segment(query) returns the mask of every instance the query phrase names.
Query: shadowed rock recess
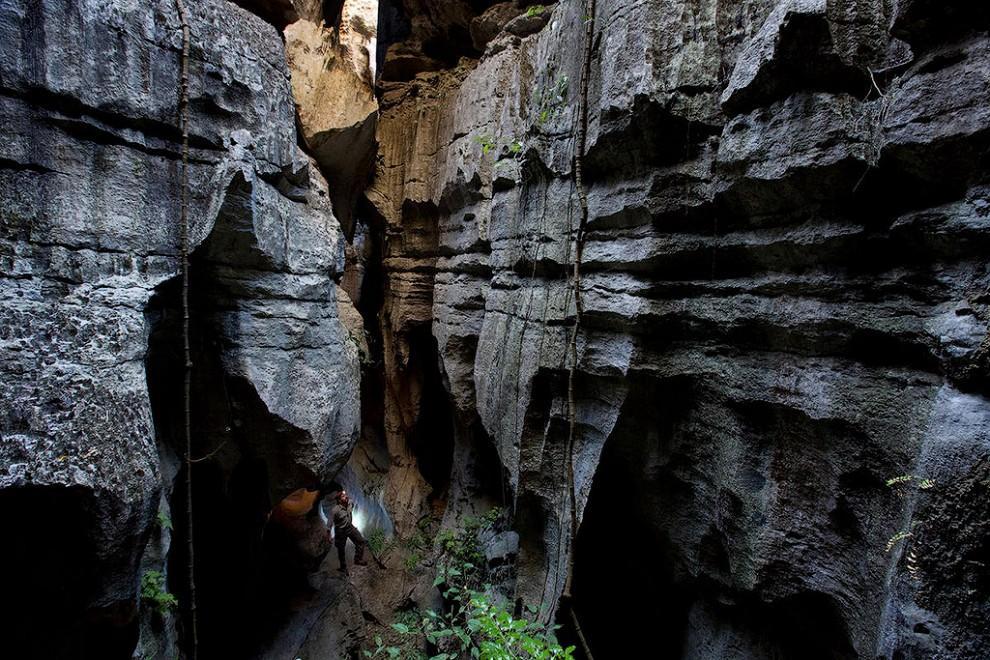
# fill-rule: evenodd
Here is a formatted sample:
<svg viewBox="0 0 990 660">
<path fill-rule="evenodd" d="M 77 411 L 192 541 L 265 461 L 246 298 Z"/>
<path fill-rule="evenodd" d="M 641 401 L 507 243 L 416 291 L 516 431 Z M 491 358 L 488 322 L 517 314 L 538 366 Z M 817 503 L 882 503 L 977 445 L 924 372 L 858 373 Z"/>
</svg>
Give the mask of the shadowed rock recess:
<svg viewBox="0 0 990 660">
<path fill-rule="evenodd" d="M 567 644 L 577 639 L 559 599 L 573 557 L 573 605 L 595 658 L 979 660 L 990 651 L 990 9 L 964 0 L 598 0 L 593 18 L 582 0 L 529 3 L 469 0 L 186 0 L 190 25 L 190 192 L 194 458 L 192 473 L 201 658 L 350 658 L 370 649 L 399 611 L 442 607 L 430 549 L 408 543 L 499 505 L 501 535 L 482 538 L 493 590 L 518 613 L 534 607 Z M 0 15 L 0 508 L 5 527 L 0 567 L 10 612 L 0 618 L 0 655 L 19 658 L 172 658 L 189 654 L 179 249 L 181 153 L 178 113 L 181 34 L 175 0 L 1 0 Z M 315 497 L 342 485 L 354 494 L 367 528 L 395 538 L 384 564 L 338 578 Z M 580 211 L 574 172 L 585 30 L 593 27 L 584 172 L 590 208 L 582 258 L 582 313 L 575 370 L 576 434 L 572 466 L 567 466 L 569 340 L 575 317 L 572 273 Z M 179 605 L 158 605 L 146 588 L 157 576 Z M 569 467 L 575 475 L 576 511 L 567 488 Z"/>
</svg>

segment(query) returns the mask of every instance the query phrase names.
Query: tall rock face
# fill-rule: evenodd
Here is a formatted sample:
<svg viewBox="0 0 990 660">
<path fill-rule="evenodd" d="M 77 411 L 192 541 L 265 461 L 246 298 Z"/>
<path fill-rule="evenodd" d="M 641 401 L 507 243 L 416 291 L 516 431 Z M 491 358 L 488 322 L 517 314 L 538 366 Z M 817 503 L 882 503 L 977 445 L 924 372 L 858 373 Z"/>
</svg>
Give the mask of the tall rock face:
<svg viewBox="0 0 990 660">
<path fill-rule="evenodd" d="M 5 650 L 23 657 L 120 657 L 134 647 L 140 562 L 156 518 L 168 521 L 167 500 L 184 446 L 180 427 L 182 354 L 178 328 L 181 141 L 178 126 L 181 31 L 174 1 L 13 0 L 0 6 L 0 99 L 4 130 L 0 148 L 0 509 L 10 525 L 0 563 L 13 610 L 3 621 Z M 191 30 L 190 81 L 190 209 L 192 254 L 194 455 L 208 458 L 193 471 L 223 492 L 237 493 L 249 463 L 253 513 L 261 515 L 289 491 L 331 477 L 346 460 L 356 439 L 359 418 L 357 349 L 338 319 L 335 281 L 343 272 L 344 243 L 325 181 L 297 146 L 294 109 L 282 40 L 272 25 L 224 0 L 187 0 Z M 175 511 L 176 529 L 184 515 Z"/>
<path fill-rule="evenodd" d="M 460 3 L 407 2 L 382 66 L 379 169 L 367 197 L 383 221 L 385 297 L 381 321 L 386 375 L 401 386 L 385 393 L 386 437 L 401 438 L 425 411 L 411 367 L 430 327 L 449 400 L 456 447 L 496 447 L 521 539 L 517 594 L 526 604 L 553 610 L 563 590 L 569 553 L 575 553 L 575 601 L 592 647 L 609 658 L 635 655 L 647 629 L 665 655 L 690 658 L 851 657 L 985 657 L 990 651 L 985 625 L 989 527 L 983 495 L 990 444 L 988 366 L 990 203 L 987 198 L 990 68 L 987 13 L 963 3 L 897 2 L 617 0 L 597 3 L 588 102 L 587 180 L 590 212 L 583 254 L 577 372 L 576 511 L 567 492 L 568 340 L 575 313 L 571 274 L 579 212 L 573 169 L 585 24 L 583 2 L 562 2 L 529 12 L 472 7 L 465 19 Z M 430 34 L 460 35 L 459 25 L 478 37 L 436 53 Z M 582 523 L 575 546 L 567 540 L 572 515 Z M 402 488 L 420 488 L 404 477 L 393 484 L 395 502 Z M 416 16 L 440 16 L 427 32 Z"/>
<path fill-rule="evenodd" d="M 288 26 L 285 31 L 286 44 L 302 139 L 330 180 L 330 188 L 337 214 L 348 236 L 353 238 L 355 206 L 371 175 L 376 151 L 375 132 L 378 107 L 373 87 L 376 73 L 378 0 L 347 0 L 343 2 L 321 4 L 317 1 L 302 19 Z"/>
<path fill-rule="evenodd" d="M 449 527 L 464 513 L 501 501 L 514 528 L 497 557 L 516 602 L 554 618 L 573 564 L 573 606 L 598 657 L 655 657 L 697 658 L 988 658 L 990 419 L 990 161 L 990 13 L 979 3 L 899 0 L 600 0 L 592 17 L 581 0 L 534 5 L 508 0 L 187 0 L 192 39 L 190 168 L 193 487 L 204 657 L 276 657 L 358 651 L 367 620 L 383 624 L 392 607 L 439 607 L 428 571 L 370 574 L 371 594 L 321 572 L 314 600 L 283 617 L 299 572 L 264 573 L 278 530 L 288 550 L 311 562 L 327 549 L 319 517 L 302 514 L 274 528 L 267 517 L 335 480 L 354 492 L 375 525 L 408 537 L 442 511 Z M 182 325 L 179 240 L 182 159 L 178 115 L 181 32 L 174 0 L 4 0 L 0 15 L 0 510 L 8 527 L 0 562 L 14 613 L 1 623 L 3 650 L 18 657 L 169 657 L 189 629 L 179 613 L 155 615 L 153 593 L 138 608 L 141 577 L 186 599 Z M 581 214 L 574 165 L 583 104 L 588 107 L 583 169 L 589 204 L 579 283 L 572 280 Z M 577 285 L 583 305 L 575 363 L 569 357 Z M 588 27 L 592 53 L 586 97 L 580 84 Z M 568 453 L 572 367 L 576 438 Z"/>
</svg>

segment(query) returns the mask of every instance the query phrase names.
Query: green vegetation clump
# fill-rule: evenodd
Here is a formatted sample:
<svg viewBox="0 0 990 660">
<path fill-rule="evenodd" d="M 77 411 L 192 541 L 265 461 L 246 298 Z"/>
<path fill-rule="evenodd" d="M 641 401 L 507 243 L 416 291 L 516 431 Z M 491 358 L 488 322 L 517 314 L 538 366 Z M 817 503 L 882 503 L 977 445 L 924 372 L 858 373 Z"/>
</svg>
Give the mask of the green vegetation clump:
<svg viewBox="0 0 990 660">
<path fill-rule="evenodd" d="M 420 551 L 416 550 L 412 550 L 405 558 L 404 565 L 407 571 L 412 572 L 420 565 L 424 558 Z"/>
<path fill-rule="evenodd" d="M 416 531 L 409 537 L 403 540 L 401 544 L 407 551 L 404 561 L 404 566 L 407 571 L 413 571 L 421 564 L 428 554 L 433 545 L 433 538 L 431 530 L 433 522 L 429 517 L 424 517 L 417 524 Z"/>
<path fill-rule="evenodd" d="M 401 635 L 418 639 L 425 638 L 433 654 L 428 656 L 430 660 L 455 660 L 462 657 L 477 658 L 481 660 L 553 659 L 570 660 L 574 658 L 574 646 L 562 647 L 547 626 L 522 618 L 514 618 L 503 605 L 496 603 L 485 593 L 474 591 L 462 591 L 454 600 L 451 611 L 441 614 L 429 610 L 418 623 L 395 622 L 391 627 Z M 396 646 L 386 646 L 378 636 L 374 651 L 364 651 L 368 658 L 384 657 L 393 658 L 421 655 Z"/>
<path fill-rule="evenodd" d="M 533 5 L 528 7 L 526 11 L 526 17 L 536 17 L 542 15 L 546 11 L 546 7 L 543 5 L 537 4 L 539 5 Z"/>
<path fill-rule="evenodd" d="M 375 649 L 363 651 L 367 658 L 428 658 L 432 660 L 454 660 L 468 657 L 483 660 L 514 660 L 518 659 L 569 660 L 573 658 L 574 647 L 563 648 L 555 638 L 553 628 L 530 619 L 514 617 L 503 604 L 495 601 L 483 588 L 485 558 L 478 542 L 479 533 L 494 526 L 501 512 L 495 508 L 484 516 L 467 518 L 460 530 L 445 530 L 436 536 L 436 546 L 439 552 L 437 575 L 433 584 L 441 588 L 447 605 L 442 612 L 404 612 L 392 625 L 392 629 L 410 643 L 399 646 L 386 644 L 380 636 L 375 638 Z M 425 645 L 431 653 L 424 655 L 420 649 Z"/>
<path fill-rule="evenodd" d="M 175 596 L 167 591 L 164 574 L 159 571 L 149 570 L 143 574 L 141 580 L 140 593 L 142 600 L 151 603 L 156 609 L 161 616 L 165 616 L 169 611 L 178 605 L 178 601 Z"/>
<path fill-rule="evenodd" d="M 474 140 L 481 145 L 482 151 L 482 156 L 488 155 L 497 146 L 495 141 L 490 135 L 476 136 Z"/>
<path fill-rule="evenodd" d="M 465 518 L 461 530 L 443 530 L 437 536 L 436 543 L 440 552 L 436 585 L 455 584 L 463 588 L 478 589 L 484 578 L 485 557 L 478 543 L 477 537 L 480 532 L 492 527 L 501 513 L 500 509 L 494 508 L 482 517 L 469 516 Z"/>
<path fill-rule="evenodd" d="M 560 75 L 553 84 L 537 88 L 535 96 L 537 103 L 536 115 L 539 124 L 544 124 L 561 111 L 566 106 L 569 92 L 569 79 L 567 75 Z"/>
<path fill-rule="evenodd" d="M 387 546 L 387 540 L 384 530 L 376 527 L 369 532 L 366 539 L 369 548 L 376 556 L 380 556 Z"/>
<path fill-rule="evenodd" d="M 172 521 L 168 514 L 163 511 L 159 511 L 157 515 L 157 523 L 160 529 L 164 531 L 171 531 L 173 527 Z"/>
</svg>

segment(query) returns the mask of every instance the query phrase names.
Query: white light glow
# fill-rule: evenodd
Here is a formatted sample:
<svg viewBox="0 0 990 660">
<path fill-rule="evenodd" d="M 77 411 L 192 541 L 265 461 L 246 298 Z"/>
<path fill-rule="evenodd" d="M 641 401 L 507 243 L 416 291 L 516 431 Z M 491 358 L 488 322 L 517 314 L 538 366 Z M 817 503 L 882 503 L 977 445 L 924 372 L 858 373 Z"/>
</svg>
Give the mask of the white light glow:
<svg viewBox="0 0 990 660">
<path fill-rule="evenodd" d="M 359 531 L 363 532 L 364 524 L 365 522 L 363 513 L 359 510 L 355 508 L 352 514 L 352 523 Z"/>
</svg>

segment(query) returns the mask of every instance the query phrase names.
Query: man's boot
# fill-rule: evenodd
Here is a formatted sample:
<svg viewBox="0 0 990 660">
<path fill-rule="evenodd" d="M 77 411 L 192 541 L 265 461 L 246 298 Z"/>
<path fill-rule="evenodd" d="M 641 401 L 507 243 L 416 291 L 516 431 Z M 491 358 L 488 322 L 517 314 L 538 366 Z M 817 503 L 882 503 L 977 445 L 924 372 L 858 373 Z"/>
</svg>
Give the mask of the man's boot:
<svg viewBox="0 0 990 660">
<path fill-rule="evenodd" d="M 368 546 L 368 542 L 364 540 L 364 536 L 360 532 L 357 527 L 353 527 L 348 535 L 354 545 L 354 566 L 366 566 L 369 564 L 364 559 L 364 549 Z"/>
<path fill-rule="evenodd" d="M 358 566 L 366 566 L 367 562 L 364 558 L 364 554 L 366 546 L 366 542 L 360 532 L 355 527 L 349 535 L 355 546 L 354 564 Z"/>
</svg>

